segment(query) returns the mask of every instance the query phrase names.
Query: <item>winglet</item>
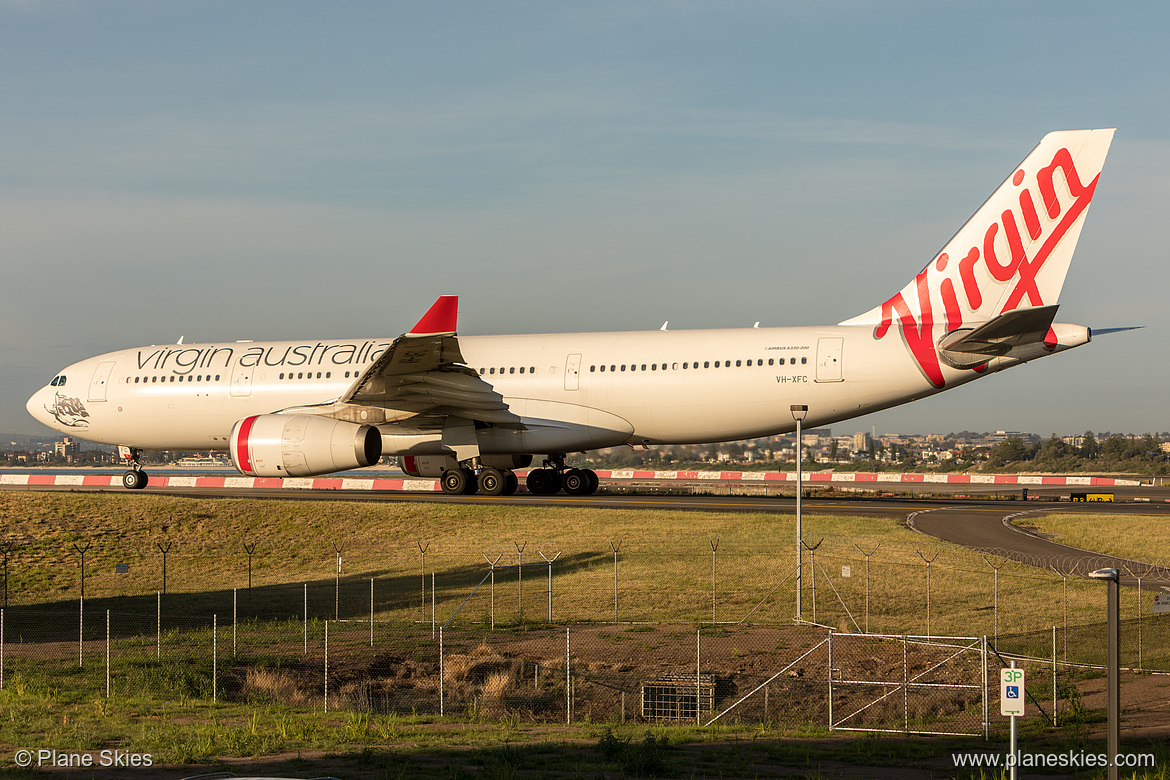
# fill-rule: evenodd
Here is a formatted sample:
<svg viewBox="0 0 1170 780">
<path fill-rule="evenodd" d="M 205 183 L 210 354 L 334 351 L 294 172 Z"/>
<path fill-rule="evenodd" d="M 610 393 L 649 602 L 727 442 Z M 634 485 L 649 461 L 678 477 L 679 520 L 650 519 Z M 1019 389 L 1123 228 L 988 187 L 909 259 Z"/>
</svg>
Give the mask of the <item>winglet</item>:
<svg viewBox="0 0 1170 780">
<path fill-rule="evenodd" d="M 455 333 L 457 324 L 458 296 L 440 296 L 412 329 L 405 335 L 410 336 L 426 336 Z"/>
</svg>

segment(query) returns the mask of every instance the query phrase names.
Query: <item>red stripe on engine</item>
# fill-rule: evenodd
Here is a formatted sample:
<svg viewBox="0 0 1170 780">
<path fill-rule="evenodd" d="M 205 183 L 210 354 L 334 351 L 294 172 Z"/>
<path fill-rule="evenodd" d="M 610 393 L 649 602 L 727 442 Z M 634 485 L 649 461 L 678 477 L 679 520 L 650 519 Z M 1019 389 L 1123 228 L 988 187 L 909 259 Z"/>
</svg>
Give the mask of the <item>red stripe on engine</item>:
<svg viewBox="0 0 1170 780">
<path fill-rule="evenodd" d="M 241 422 L 236 441 L 236 452 L 239 463 L 240 471 L 246 474 L 254 475 L 253 469 L 250 459 L 248 444 L 249 435 L 252 428 L 257 417 L 253 416 L 245 419 Z"/>
</svg>

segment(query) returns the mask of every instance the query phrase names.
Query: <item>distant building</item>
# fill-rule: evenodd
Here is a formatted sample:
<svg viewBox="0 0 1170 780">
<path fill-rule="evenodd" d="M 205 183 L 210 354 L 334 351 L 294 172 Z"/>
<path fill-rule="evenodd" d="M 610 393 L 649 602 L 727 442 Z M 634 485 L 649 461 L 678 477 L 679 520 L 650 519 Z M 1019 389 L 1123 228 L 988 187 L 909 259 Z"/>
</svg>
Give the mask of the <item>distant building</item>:
<svg viewBox="0 0 1170 780">
<path fill-rule="evenodd" d="M 856 452 L 863 452 L 868 453 L 871 441 L 871 435 L 867 432 L 859 432 L 852 435 L 852 450 Z"/>
<path fill-rule="evenodd" d="M 72 463 L 75 456 L 80 453 L 80 444 L 70 437 L 64 437 L 63 441 L 54 443 L 54 455 L 64 458 L 67 462 Z"/>
</svg>

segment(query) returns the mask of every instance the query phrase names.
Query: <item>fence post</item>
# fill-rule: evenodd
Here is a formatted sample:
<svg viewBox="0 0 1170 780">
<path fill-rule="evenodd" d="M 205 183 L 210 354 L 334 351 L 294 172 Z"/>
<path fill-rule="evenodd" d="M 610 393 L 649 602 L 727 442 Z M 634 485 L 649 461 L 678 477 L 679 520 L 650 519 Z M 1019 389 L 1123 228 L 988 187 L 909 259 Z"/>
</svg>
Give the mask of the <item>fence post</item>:
<svg viewBox="0 0 1170 780">
<path fill-rule="evenodd" d="M 1053 725 L 1055 728 L 1058 724 L 1057 708 L 1058 706 L 1057 685 L 1057 628 L 1054 624 L 1052 628 L 1052 678 L 1053 700 Z"/>
<path fill-rule="evenodd" d="M 709 541 L 712 553 L 712 622 L 713 626 L 717 624 L 717 550 L 719 542 L 717 538 Z"/>
<path fill-rule="evenodd" d="M 831 629 L 828 636 L 828 727 L 831 732 L 833 729 L 833 640 L 834 633 Z"/>
<path fill-rule="evenodd" d="M 238 620 L 237 605 L 237 588 L 233 588 L 233 602 L 232 625 L 232 655 L 234 659 L 237 655 L 237 624 Z"/>
<path fill-rule="evenodd" d="M 439 652 L 439 671 L 440 717 L 444 716 L 445 694 L 445 663 L 444 650 L 443 627 L 440 626 L 438 630 Z"/>
<path fill-rule="evenodd" d="M 903 644 L 903 684 L 904 710 L 904 731 L 909 732 L 908 695 L 908 635 L 902 634 Z"/>
<path fill-rule="evenodd" d="M 502 557 L 502 553 L 493 561 L 488 558 L 486 554 L 480 553 L 489 564 L 490 570 L 490 620 L 491 630 L 494 631 L 495 621 L 495 592 L 494 571 L 499 561 Z"/>
<path fill-rule="evenodd" d="M 865 633 L 869 634 L 869 613 L 870 591 L 870 558 L 880 546 L 879 542 L 870 553 L 865 553 L 863 549 L 855 543 L 855 547 L 865 556 L 866 562 L 865 608 Z"/>
<path fill-rule="evenodd" d="M 0 607 L 0 690 L 3 690 L 4 686 L 4 608 Z"/>
<path fill-rule="evenodd" d="M 106 697 L 110 698 L 110 677 L 111 655 L 111 642 L 110 619 L 110 610 L 107 608 L 106 633 Z"/>
<path fill-rule="evenodd" d="M 988 740 L 990 735 L 989 711 L 988 668 L 988 645 L 987 636 L 983 634 L 981 645 L 981 659 L 982 703 L 984 740 Z"/>
<path fill-rule="evenodd" d="M 998 576 L 999 570 L 1003 565 L 997 566 L 993 565 L 985 556 L 981 556 L 986 564 L 994 570 L 994 605 L 993 609 L 994 619 L 993 633 L 996 643 L 998 642 Z M 1067 614 L 1067 601 L 1065 607 Z"/>
<path fill-rule="evenodd" d="M 618 541 L 616 547 L 612 541 L 609 542 L 614 558 L 614 623 L 617 625 L 619 612 L 618 607 L 619 582 L 618 577 L 618 553 L 625 539 Z"/>
<path fill-rule="evenodd" d="M 701 629 L 697 629 L 696 634 L 696 726 L 701 726 L 701 642 Z"/>
<path fill-rule="evenodd" d="M 79 668 L 83 668 L 83 653 L 84 631 L 84 597 L 83 594 L 79 600 L 79 651 L 78 664 Z"/>
<path fill-rule="evenodd" d="M 927 637 L 931 637 L 931 565 L 938 556 L 940 552 L 936 552 L 932 558 L 928 559 L 919 551 L 917 551 L 926 564 L 926 631 Z"/>
<path fill-rule="evenodd" d="M 218 649 L 217 640 L 217 614 L 213 614 L 213 672 L 212 676 L 213 688 L 213 702 L 218 702 L 217 675 Z"/>
<path fill-rule="evenodd" d="M 548 564 L 548 622 L 551 624 L 553 620 L 552 613 L 552 563 L 558 558 L 562 552 L 558 551 L 551 560 L 541 551 L 539 551 L 540 555 Z"/>
<path fill-rule="evenodd" d="M 304 646 L 303 654 L 307 655 L 307 624 L 308 618 L 307 595 L 307 583 L 303 584 L 304 592 L 303 603 L 304 607 L 303 620 Z"/>
<path fill-rule="evenodd" d="M 816 598 L 816 576 L 815 551 L 823 542 L 823 538 L 814 545 L 810 546 L 802 540 L 801 543 L 805 549 L 810 550 L 810 566 L 812 578 L 811 584 L 812 598 L 812 621 L 815 625 L 817 619 L 816 608 L 817 601 Z"/>
<path fill-rule="evenodd" d="M 375 601 L 374 596 L 375 578 L 371 576 L 370 585 L 370 648 L 374 647 L 374 609 Z"/>
<path fill-rule="evenodd" d="M 252 558 L 257 546 L 256 542 L 249 543 L 245 541 L 243 547 L 248 557 L 248 585 L 247 589 L 248 603 L 248 611 L 250 615 L 254 615 L 252 595 Z"/>
<path fill-rule="evenodd" d="M 519 623 L 523 624 L 522 582 L 522 556 L 527 545 L 526 541 L 522 546 L 518 543 L 514 542 L 516 548 L 518 553 L 518 601 Z"/>
<path fill-rule="evenodd" d="M 156 661 L 161 661 L 161 591 L 156 591 Z"/>
<path fill-rule="evenodd" d="M 420 609 L 425 617 L 425 600 L 426 588 L 425 565 L 425 558 L 430 542 L 425 546 L 416 540 L 416 544 L 420 550 L 421 558 L 421 565 L 420 569 L 421 577 L 421 594 Z"/>
<path fill-rule="evenodd" d="M 1068 621 L 1068 599 L 1067 594 L 1068 576 L 1058 570 L 1054 566 L 1050 566 L 1052 571 L 1062 578 L 1063 582 L 1063 655 L 1062 660 L 1067 661 L 1067 643 Z"/>
<path fill-rule="evenodd" d="M 566 725 L 571 724 L 572 712 L 572 695 L 570 641 L 570 628 L 566 625 Z"/>
<path fill-rule="evenodd" d="M 324 711 L 328 713 L 328 682 L 329 668 L 328 664 L 329 660 L 329 631 L 328 633 L 329 622 L 327 618 L 324 623 Z"/>
<path fill-rule="evenodd" d="M 431 579 L 432 581 L 432 639 L 435 639 L 436 623 L 437 625 L 436 616 L 436 603 L 435 580 L 435 573 L 433 570 Z"/>
<path fill-rule="evenodd" d="M 339 589 L 340 577 L 342 566 L 342 551 L 347 545 L 343 542 L 339 548 L 336 542 L 332 542 L 333 546 L 336 552 L 336 558 L 337 562 L 335 580 L 335 620 L 339 620 Z"/>
</svg>

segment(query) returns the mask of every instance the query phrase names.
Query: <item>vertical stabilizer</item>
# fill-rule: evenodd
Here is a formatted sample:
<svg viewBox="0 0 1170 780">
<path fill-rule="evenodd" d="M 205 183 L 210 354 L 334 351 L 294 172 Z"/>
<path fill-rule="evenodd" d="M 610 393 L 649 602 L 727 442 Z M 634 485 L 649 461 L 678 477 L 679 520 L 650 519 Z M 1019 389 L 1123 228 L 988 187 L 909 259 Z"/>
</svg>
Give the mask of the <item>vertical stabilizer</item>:
<svg viewBox="0 0 1170 780">
<path fill-rule="evenodd" d="M 845 325 L 874 325 L 876 339 L 882 339 L 892 327 L 897 327 L 924 373 L 937 388 L 944 385 L 935 347 L 938 337 L 961 327 L 987 322 L 1006 311 L 1056 304 L 1115 130 L 1111 129 L 1053 132 L 1049 133 L 954 236 L 931 262 L 897 294 L 868 312 L 840 324 Z"/>
</svg>

